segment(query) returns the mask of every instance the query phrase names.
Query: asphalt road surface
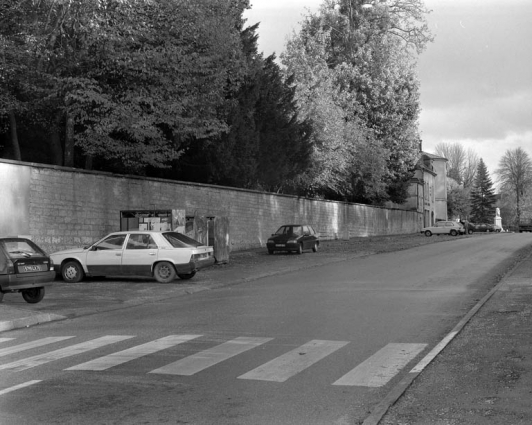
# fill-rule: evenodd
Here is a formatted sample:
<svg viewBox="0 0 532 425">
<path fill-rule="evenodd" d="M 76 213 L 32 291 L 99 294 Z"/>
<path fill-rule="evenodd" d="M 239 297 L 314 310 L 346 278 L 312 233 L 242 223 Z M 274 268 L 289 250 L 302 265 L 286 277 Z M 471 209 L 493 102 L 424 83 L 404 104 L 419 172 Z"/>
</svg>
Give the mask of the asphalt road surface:
<svg viewBox="0 0 532 425">
<path fill-rule="evenodd" d="M 3 333 L 0 340 L 0 424 L 218 424 L 222 425 L 361 424 L 370 411 L 411 368 L 444 337 L 475 303 L 493 287 L 500 274 L 508 268 L 514 254 L 529 243 L 529 239 L 492 235 L 481 238 L 466 238 L 390 253 L 369 256 L 263 279 L 248 283 L 110 312 Z"/>
</svg>

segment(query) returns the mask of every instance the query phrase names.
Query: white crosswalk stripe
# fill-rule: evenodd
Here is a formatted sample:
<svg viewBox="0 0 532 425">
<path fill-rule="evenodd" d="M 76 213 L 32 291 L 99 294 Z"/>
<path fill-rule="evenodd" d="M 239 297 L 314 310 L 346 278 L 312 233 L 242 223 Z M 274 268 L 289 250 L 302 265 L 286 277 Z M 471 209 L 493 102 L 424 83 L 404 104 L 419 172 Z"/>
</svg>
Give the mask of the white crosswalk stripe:
<svg viewBox="0 0 532 425">
<path fill-rule="evenodd" d="M 25 343 L 10 347 L 5 348 L 0 350 L 0 357 L 26 350 L 39 347 L 53 343 L 58 342 L 72 338 L 75 338 L 72 336 L 67 336 L 63 337 L 48 337 L 37 340 L 31 342 Z"/>
<path fill-rule="evenodd" d="M 428 344 L 414 343 L 390 343 L 377 351 L 338 379 L 339 374 L 329 381 L 336 386 L 354 386 L 371 388 L 384 386 L 426 348 Z M 238 379 L 277 382 L 284 382 L 307 369 L 350 343 L 346 341 L 312 340 L 277 357 L 249 371 L 242 370 Z M 179 359 L 145 373 L 164 375 L 191 376 L 274 340 L 274 338 L 245 336 L 232 339 L 212 347 L 180 358 L 179 351 L 174 355 Z M 202 337 L 196 334 L 180 334 L 167 336 L 87 361 L 67 368 L 66 371 L 103 371 Z M 0 364 L 0 371 L 8 371 L 17 372 L 43 365 L 50 362 L 77 355 L 109 345 L 134 338 L 132 335 L 106 335 L 98 338 L 22 359 L 4 364 Z M 16 354 L 30 349 L 45 348 L 50 344 L 57 343 L 76 337 L 73 336 L 61 336 L 59 337 L 46 337 L 0 349 L 0 357 Z M 7 393 L 39 381 L 31 382 L 0 391 L 0 395 Z M 0 338 L 0 343 L 10 341 L 17 338 Z M 265 345 L 264 350 L 270 350 L 279 345 Z"/>
<path fill-rule="evenodd" d="M 19 389 L 25 388 L 27 387 L 35 384 L 41 382 L 41 380 L 33 380 L 17 385 L 16 385 L 0 391 L 0 395 L 2 395 L 15 391 Z"/>
<path fill-rule="evenodd" d="M 314 340 L 285 354 L 257 368 L 238 377 L 239 379 L 256 380 L 283 382 L 300 372 L 349 343 L 345 341 L 334 341 Z"/>
<path fill-rule="evenodd" d="M 115 353 L 75 366 L 71 367 L 65 370 L 82 370 L 101 371 L 133 360 L 180 344 L 202 336 L 203 335 L 171 335 L 145 344 L 134 347 Z"/>
<path fill-rule="evenodd" d="M 428 344 L 408 344 L 390 343 L 360 364 L 351 371 L 332 384 L 334 385 L 355 386 L 378 387 L 384 386 L 388 382 L 404 367 L 422 351 Z"/>
<path fill-rule="evenodd" d="M 273 339 L 271 338 L 263 338 L 239 337 L 212 348 L 184 358 L 155 370 L 148 373 L 159 374 L 181 375 L 190 376 L 223 361 L 263 344 Z"/>
<path fill-rule="evenodd" d="M 0 365 L 0 370 L 7 370 L 20 371 L 32 368 L 53 361 L 85 352 L 128 339 L 133 338 L 133 336 L 106 336 L 96 339 L 47 353 L 34 356 L 7 364 Z"/>
</svg>

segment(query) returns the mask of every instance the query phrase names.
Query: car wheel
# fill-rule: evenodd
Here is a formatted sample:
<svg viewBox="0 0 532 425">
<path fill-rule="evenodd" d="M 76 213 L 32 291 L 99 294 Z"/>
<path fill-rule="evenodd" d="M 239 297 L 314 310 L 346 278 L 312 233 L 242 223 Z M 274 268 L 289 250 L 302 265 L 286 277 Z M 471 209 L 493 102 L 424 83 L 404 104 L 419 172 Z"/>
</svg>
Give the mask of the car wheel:
<svg viewBox="0 0 532 425">
<path fill-rule="evenodd" d="M 176 276 L 176 272 L 174 267 L 171 263 L 167 262 L 160 262 L 155 265 L 154 270 L 154 276 L 156 280 L 160 283 L 168 283 L 174 280 Z"/>
<path fill-rule="evenodd" d="M 315 242 L 313 247 L 312 250 L 313 252 L 317 252 L 318 250 L 318 244 L 319 243 Z"/>
<path fill-rule="evenodd" d="M 453 230 L 450 231 L 450 235 L 453 236 L 457 236 L 457 231 L 453 229 Z"/>
<path fill-rule="evenodd" d="M 473 230 L 471 229 L 469 229 L 467 233 L 470 235 L 473 234 Z"/>
<path fill-rule="evenodd" d="M 82 267 L 79 262 L 75 261 L 69 261 L 62 265 L 61 271 L 62 277 L 65 282 L 74 283 L 80 282 L 84 277 L 84 272 Z"/>
<path fill-rule="evenodd" d="M 300 243 L 296 252 L 297 252 L 297 254 L 301 255 L 303 252 L 303 245 L 304 244 Z"/>
<path fill-rule="evenodd" d="M 193 271 L 193 272 L 186 274 L 177 274 L 180 279 L 186 280 L 190 279 L 194 277 L 196 273 L 196 271 Z"/>
<path fill-rule="evenodd" d="M 22 295 L 23 299 L 28 303 L 32 303 L 31 304 L 40 302 L 44 297 L 45 293 L 45 288 L 43 287 L 35 287 L 37 288 L 33 288 L 22 290 Z"/>
<path fill-rule="evenodd" d="M 428 231 L 425 231 L 425 236 L 429 237 L 432 236 L 432 232 L 430 230 L 426 230 Z"/>
<path fill-rule="evenodd" d="M 4 294 L 4 292 L 0 291 L 0 302 L 4 301 L 3 300 Z"/>
<path fill-rule="evenodd" d="M 272 255 L 273 253 L 274 255 L 274 250 L 270 249 L 268 249 L 268 254 Z"/>
</svg>

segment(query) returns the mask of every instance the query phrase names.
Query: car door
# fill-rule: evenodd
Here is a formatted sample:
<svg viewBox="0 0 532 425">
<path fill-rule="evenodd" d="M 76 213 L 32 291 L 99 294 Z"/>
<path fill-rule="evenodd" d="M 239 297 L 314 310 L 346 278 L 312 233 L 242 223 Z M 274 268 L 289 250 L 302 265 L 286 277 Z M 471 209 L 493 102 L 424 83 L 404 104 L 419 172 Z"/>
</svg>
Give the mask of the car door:
<svg viewBox="0 0 532 425">
<path fill-rule="evenodd" d="M 122 272 L 124 275 L 137 276 L 151 276 L 152 265 L 157 258 L 158 251 L 158 247 L 152 236 L 147 233 L 134 233 L 129 235 L 122 257 Z"/>
<path fill-rule="evenodd" d="M 91 247 L 87 253 L 86 262 L 88 273 L 94 276 L 114 276 L 122 274 L 121 266 L 122 264 L 122 257 L 124 242 L 126 238 L 126 234 L 112 234 Z"/>
<path fill-rule="evenodd" d="M 308 249 L 310 246 L 310 233 L 307 225 L 302 227 L 302 232 L 303 236 L 302 237 L 303 249 Z"/>
<path fill-rule="evenodd" d="M 444 223 L 442 222 L 436 222 L 434 225 L 432 233 L 437 234 L 441 234 L 445 232 Z"/>
</svg>

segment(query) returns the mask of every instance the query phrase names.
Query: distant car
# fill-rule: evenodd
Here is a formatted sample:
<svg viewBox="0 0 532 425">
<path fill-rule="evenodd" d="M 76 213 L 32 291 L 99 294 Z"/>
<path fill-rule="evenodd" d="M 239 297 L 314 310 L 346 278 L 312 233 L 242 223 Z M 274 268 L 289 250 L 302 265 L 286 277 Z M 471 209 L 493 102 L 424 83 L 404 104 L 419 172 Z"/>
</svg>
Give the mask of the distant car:
<svg viewBox="0 0 532 425">
<path fill-rule="evenodd" d="M 502 229 L 498 226 L 493 224 L 485 223 L 469 223 L 468 230 L 468 234 L 471 234 L 475 232 L 481 232 L 485 233 L 494 232 L 500 232 Z"/>
<path fill-rule="evenodd" d="M 169 231 L 126 231 L 112 233 L 92 245 L 86 247 L 61 251 L 51 254 L 52 259 L 63 279 L 67 282 L 75 283 L 80 281 L 86 276 L 123 276 L 154 277 L 158 282 L 165 283 L 171 282 L 178 276 L 182 279 L 191 279 L 199 270 L 213 265 L 215 261 L 212 247 L 206 246 L 195 240 L 180 233 Z"/>
<path fill-rule="evenodd" d="M 21 292 L 24 300 L 29 303 L 38 303 L 44 298 L 45 292 L 45 286 L 51 285 L 55 279 L 56 275 L 53 262 L 47 254 L 31 240 L 25 238 L 14 237 L 0 238 L 0 302 L 5 293 Z"/>
<path fill-rule="evenodd" d="M 318 235 L 311 225 L 301 224 L 291 224 L 281 226 L 268 240 L 266 245 L 269 254 L 272 254 L 277 251 L 294 252 L 300 254 L 305 250 L 310 249 L 314 252 L 317 252 L 320 243 Z"/>
<path fill-rule="evenodd" d="M 465 228 L 461 223 L 453 221 L 438 221 L 432 226 L 426 227 L 421 230 L 421 233 L 425 234 L 428 238 L 434 234 L 438 235 L 445 234 L 453 236 L 456 236 L 461 234 L 465 234 Z"/>
</svg>

